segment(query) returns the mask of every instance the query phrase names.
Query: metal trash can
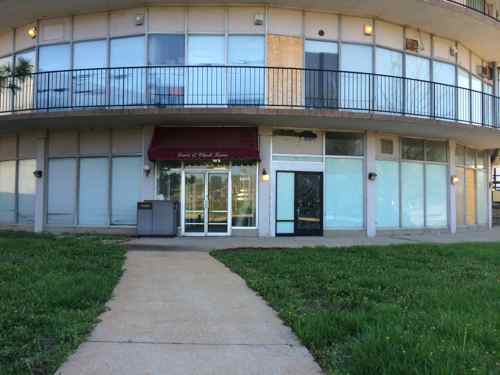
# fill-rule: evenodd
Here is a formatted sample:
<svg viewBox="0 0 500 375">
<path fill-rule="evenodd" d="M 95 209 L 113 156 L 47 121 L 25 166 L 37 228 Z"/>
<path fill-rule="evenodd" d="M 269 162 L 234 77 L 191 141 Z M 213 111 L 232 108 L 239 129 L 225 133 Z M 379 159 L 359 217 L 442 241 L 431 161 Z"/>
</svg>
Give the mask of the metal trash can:
<svg viewBox="0 0 500 375">
<path fill-rule="evenodd" d="M 172 201 L 144 201 L 137 204 L 137 236 L 159 236 L 172 237 L 177 235 L 177 229 L 178 205 Z"/>
</svg>

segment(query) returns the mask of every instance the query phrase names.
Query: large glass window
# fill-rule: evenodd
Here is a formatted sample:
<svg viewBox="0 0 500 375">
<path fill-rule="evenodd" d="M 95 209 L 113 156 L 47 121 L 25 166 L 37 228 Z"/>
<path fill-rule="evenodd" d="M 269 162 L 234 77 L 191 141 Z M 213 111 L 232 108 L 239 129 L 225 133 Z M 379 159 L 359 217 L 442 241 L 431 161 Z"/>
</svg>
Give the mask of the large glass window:
<svg viewBox="0 0 500 375">
<path fill-rule="evenodd" d="M 190 35 L 188 41 L 188 64 L 194 66 L 188 69 L 188 92 L 187 103 L 195 105 L 223 105 L 227 104 L 226 86 L 226 69 L 219 66 L 225 65 L 225 40 L 224 36 L 210 35 Z"/>
<path fill-rule="evenodd" d="M 340 87 L 341 107 L 346 109 L 359 110 L 370 110 L 373 95 L 372 88 L 372 75 L 359 73 L 373 73 L 373 48 L 369 46 L 350 44 L 342 44 L 341 55 L 341 70 L 343 71 L 340 75 Z"/>
<path fill-rule="evenodd" d="M 447 194 L 448 181 L 447 176 L 448 170 L 446 165 L 426 164 L 425 169 L 425 194 L 426 216 L 426 227 L 447 227 L 448 192 Z"/>
<path fill-rule="evenodd" d="M 378 228 L 395 228 L 399 227 L 400 223 L 399 213 L 400 209 L 399 204 L 399 161 L 379 160 L 376 162 L 377 180 L 377 201 L 376 208 L 377 216 L 376 223 Z"/>
<path fill-rule="evenodd" d="M 401 196 L 402 210 L 401 214 L 402 218 L 402 224 L 403 228 L 423 228 L 425 223 L 424 220 L 424 163 L 402 162 L 401 165 Z"/>
<path fill-rule="evenodd" d="M 326 133 L 326 155 L 351 156 L 364 156 L 364 135 L 360 133 L 350 133 L 336 132 Z"/>
<path fill-rule="evenodd" d="M 34 108 L 34 77 L 30 76 L 17 81 L 17 85 L 18 89 L 14 98 L 15 102 L 15 108 L 17 109 Z M 29 64 L 31 71 L 34 72 L 36 71 L 36 55 L 34 50 L 30 50 L 19 53 L 15 56 L 15 61 L 16 65 L 23 63 Z"/>
<path fill-rule="evenodd" d="M 142 36 L 119 38 L 111 40 L 110 65 L 113 68 L 111 72 L 111 105 L 140 105 L 144 104 L 145 72 L 141 67 L 145 64 L 145 38 Z"/>
<path fill-rule="evenodd" d="M 482 91 L 482 80 L 472 75 L 471 79 L 471 83 L 472 109 L 472 122 L 478 124 L 482 123 L 483 110 Z"/>
<path fill-rule="evenodd" d="M 106 104 L 106 85 L 108 78 L 106 67 L 107 65 L 107 42 L 103 40 L 101 41 L 80 42 L 74 44 L 74 69 L 78 70 L 74 72 L 73 93 L 74 106 L 82 107 L 95 106 L 101 106 Z"/>
<path fill-rule="evenodd" d="M 117 225 L 135 225 L 137 220 L 137 203 L 140 199 L 141 163 L 141 157 L 116 157 L 112 159 L 112 224 Z"/>
<path fill-rule="evenodd" d="M 256 196 L 256 181 L 257 165 L 237 165 L 233 162 L 232 171 L 232 223 L 233 227 L 256 227 L 256 209 L 257 205 Z"/>
<path fill-rule="evenodd" d="M 108 184 L 109 186 L 109 164 L 107 158 L 82 158 L 80 162 L 79 189 L 79 224 L 84 225 L 107 225 L 109 222 L 109 213 L 108 209 L 109 191 Z"/>
<path fill-rule="evenodd" d="M 228 63 L 231 67 L 228 72 L 229 82 L 229 104 L 236 105 L 263 105 L 266 84 L 265 77 L 265 70 L 263 67 L 265 64 L 265 38 L 262 36 L 250 36 L 234 35 L 228 37 Z"/>
<path fill-rule="evenodd" d="M 419 160 L 423 161 L 425 158 L 425 144 L 423 139 L 404 138 L 401 143 L 402 149 L 402 158 L 408 160 Z"/>
<path fill-rule="evenodd" d="M 375 110 L 380 111 L 396 113 L 401 113 L 403 110 L 403 79 L 401 78 L 403 74 L 403 55 L 402 53 L 382 48 L 376 48 L 376 73 L 378 74 L 375 78 Z"/>
<path fill-rule="evenodd" d="M 291 172 L 277 172 L 276 211 L 276 234 L 293 234 L 295 229 L 294 227 L 295 217 L 295 192 L 294 188 L 295 184 L 295 173 Z"/>
<path fill-rule="evenodd" d="M 405 62 L 406 68 L 406 77 L 409 78 L 406 82 L 406 101 L 405 112 L 412 115 L 423 116 L 429 116 L 431 113 L 430 109 L 431 99 L 430 68 L 430 60 L 422 57 L 406 54 Z"/>
<path fill-rule="evenodd" d="M 307 69 L 306 73 L 306 106 L 334 108 L 338 108 L 338 76 L 339 62 L 338 47 L 337 43 L 329 42 L 306 40 L 305 45 L 305 64 Z"/>
<path fill-rule="evenodd" d="M 456 115 L 456 91 L 455 87 L 456 83 L 455 71 L 456 67 L 451 64 L 435 61 L 433 63 L 433 81 L 437 83 L 434 90 L 434 112 L 436 117 L 444 119 L 455 119 Z"/>
<path fill-rule="evenodd" d="M 6 112 L 11 110 L 12 102 L 12 90 L 8 89 L 9 83 L 9 78 L 6 77 L 11 76 L 9 72 L 11 68 L 12 64 L 12 56 L 0 58 L 0 75 L 5 81 L 0 82 L 0 112 Z"/>
<path fill-rule="evenodd" d="M 185 57 L 185 39 L 184 35 L 164 35 L 158 34 L 149 36 L 149 64 L 155 66 L 150 71 L 149 77 L 150 91 L 150 103 L 157 105 L 180 105 L 184 104 L 184 81 L 185 77 L 184 73 Z"/>
<path fill-rule="evenodd" d="M 16 200 L 15 196 L 16 184 L 16 161 L 4 161 L 0 163 L 0 224 L 11 224 L 16 222 Z"/>
<path fill-rule="evenodd" d="M 49 169 L 48 176 L 48 213 L 47 220 L 48 224 L 65 225 L 75 225 L 75 216 L 77 185 L 76 177 L 77 171 L 77 159 L 50 159 L 48 165 Z"/>
<path fill-rule="evenodd" d="M 35 200 L 36 188 L 36 180 L 33 173 L 36 169 L 36 160 L 21 160 L 19 161 L 18 200 L 18 222 L 21 224 L 32 224 L 34 221 Z"/>
<path fill-rule="evenodd" d="M 492 126 L 493 124 L 493 119 L 494 115 L 493 114 L 494 103 L 493 90 L 493 86 L 489 84 L 485 83 L 484 82 L 483 89 L 483 111 L 484 115 L 483 122 L 485 125 Z"/>
<path fill-rule="evenodd" d="M 64 108 L 70 106 L 70 96 L 71 75 L 68 71 L 71 67 L 71 50 L 69 44 L 44 46 L 39 48 L 39 64 L 38 69 L 41 74 L 38 75 L 37 91 L 38 109 Z"/>
<path fill-rule="evenodd" d="M 462 69 L 458 68 L 458 107 L 458 120 L 466 122 L 470 121 L 470 108 L 471 102 L 470 90 L 470 74 L 466 71 Z"/>
<path fill-rule="evenodd" d="M 465 169 L 462 165 L 462 167 L 456 167 L 456 175 L 458 178 L 458 182 L 455 187 L 456 201 L 456 214 L 457 226 L 465 226 L 465 214 L 466 210 L 465 205 Z"/>
<path fill-rule="evenodd" d="M 180 225 L 180 220 L 181 182 L 181 162 L 158 162 L 158 169 L 157 192 L 161 199 L 171 201 L 175 203 L 177 207 L 177 224 Z"/>
</svg>

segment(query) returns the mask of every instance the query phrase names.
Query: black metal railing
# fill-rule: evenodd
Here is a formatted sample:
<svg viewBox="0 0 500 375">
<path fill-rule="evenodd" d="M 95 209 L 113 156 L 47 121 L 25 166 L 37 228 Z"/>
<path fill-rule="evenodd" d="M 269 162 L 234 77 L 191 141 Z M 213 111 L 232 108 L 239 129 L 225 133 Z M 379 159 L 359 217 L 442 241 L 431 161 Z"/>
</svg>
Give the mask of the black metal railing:
<svg viewBox="0 0 500 375">
<path fill-rule="evenodd" d="M 408 78 L 357 72 L 274 67 L 245 66 L 150 66 L 73 70 L 35 73 L 24 77 L 10 77 L 0 80 L 0 113 L 74 110 L 93 108 L 159 107 L 230 107 L 235 106 L 309 108 L 376 112 L 405 115 L 453 121 L 490 127 L 500 127 L 500 98 L 489 94 L 455 86 Z"/>
<path fill-rule="evenodd" d="M 497 21 L 499 21 L 498 17 L 496 13 L 496 9 L 492 8 L 488 8 L 488 6 L 485 0 L 444 0 L 447 2 L 472 10 Z"/>
</svg>

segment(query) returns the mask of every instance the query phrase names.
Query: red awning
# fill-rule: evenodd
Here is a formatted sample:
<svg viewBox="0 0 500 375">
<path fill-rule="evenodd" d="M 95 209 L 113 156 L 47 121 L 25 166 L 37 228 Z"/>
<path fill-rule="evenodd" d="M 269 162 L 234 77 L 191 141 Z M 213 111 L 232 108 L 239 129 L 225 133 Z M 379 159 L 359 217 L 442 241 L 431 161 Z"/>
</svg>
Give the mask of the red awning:
<svg viewBox="0 0 500 375">
<path fill-rule="evenodd" d="M 256 161 L 260 160 L 258 148 L 258 137 L 257 128 L 243 127 L 157 127 L 155 130 L 148 154 L 151 161 L 205 160 L 243 160 Z"/>
</svg>

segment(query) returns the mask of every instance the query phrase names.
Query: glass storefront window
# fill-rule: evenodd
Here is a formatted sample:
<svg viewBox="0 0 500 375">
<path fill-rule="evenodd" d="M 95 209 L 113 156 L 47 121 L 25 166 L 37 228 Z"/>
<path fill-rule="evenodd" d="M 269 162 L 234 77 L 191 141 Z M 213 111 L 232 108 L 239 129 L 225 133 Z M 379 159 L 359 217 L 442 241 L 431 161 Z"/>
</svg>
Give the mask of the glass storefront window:
<svg viewBox="0 0 500 375">
<path fill-rule="evenodd" d="M 435 162 L 448 162 L 448 148 L 446 142 L 434 141 L 425 141 L 425 160 Z"/>
<path fill-rule="evenodd" d="M 4 161 L 0 163 L 0 224 L 10 224 L 15 223 L 16 219 L 15 214 L 15 202 L 16 172 L 16 161 Z"/>
<path fill-rule="evenodd" d="M 377 216 L 376 223 L 378 228 L 396 228 L 400 226 L 399 187 L 399 162 L 395 161 L 387 161 L 379 160 L 376 162 L 377 184 L 377 201 L 376 208 Z"/>
<path fill-rule="evenodd" d="M 22 224 L 32 224 L 34 221 L 35 197 L 36 191 L 36 179 L 33 174 L 36 169 L 36 160 L 19 160 L 18 201 L 18 222 Z"/>
<path fill-rule="evenodd" d="M 118 225 L 135 225 L 137 217 L 137 203 L 140 199 L 140 189 L 142 166 L 142 158 L 138 157 L 116 157 L 112 159 L 112 207 L 111 224 Z"/>
<path fill-rule="evenodd" d="M 424 141 L 420 139 L 407 138 L 403 138 L 401 142 L 402 148 L 402 159 L 409 160 L 414 160 L 423 161 L 425 158 L 425 152 Z"/>
<path fill-rule="evenodd" d="M 326 155 L 351 156 L 364 156 L 364 135 L 360 133 L 353 133 L 331 132 L 326 134 Z"/>
<path fill-rule="evenodd" d="M 457 145 L 456 148 L 456 164 L 460 166 L 464 166 L 465 164 L 465 147 L 460 145 Z"/>
<path fill-rule="evenodd" d="M 80 159 L 79 176 L 79 224 L 84 225 L 107 225 L 109 221 L 108 198 L 109 200 L 109 164 L 107 158 L 85 158 Z"/>
<path fill-rule="evenodd" d="M 426 227 L 442 228 L 447 226 L 447 199 L 448 195 L 447 188 L 447 165 L 425 164 L 425 189 Z"/>
<path fill-rule="evenodd" d="M 158 166 L 158 173 L 157 190 L 159 195 L 165 200 L 170 200 L 179 203 L 181 199 L 181 173 L 179 168 L 181 167 L 181 163 L 160 162 Z"/>
<path fill-rule="evenodd" d="M 73 158 L 69 159 L 50 159 L 48 166 L 48 209 L 47 220 L 48 224 L 63 225 L 75 225 L 76 198 L 77 188 L 77 160 Z"/>
<path fill-rule="evenodd" d="M 232 223 L 233 227 L 256 227 L 256 209 L 257 205 L 256 196 L 256 183 L 257 165 L 234 165 L 234 162 L 231 171 L 232 169 Z"/>
<path fill-rule="evenodd" d="M 423 228 L 425 224 L 424 215 L 424 164 L 420 163 L 403 162 L 401 165 L 401 194 L 402 210 L 401 214 L 402 218 L 402 224 L 403 228 Z"/>
</svg>

